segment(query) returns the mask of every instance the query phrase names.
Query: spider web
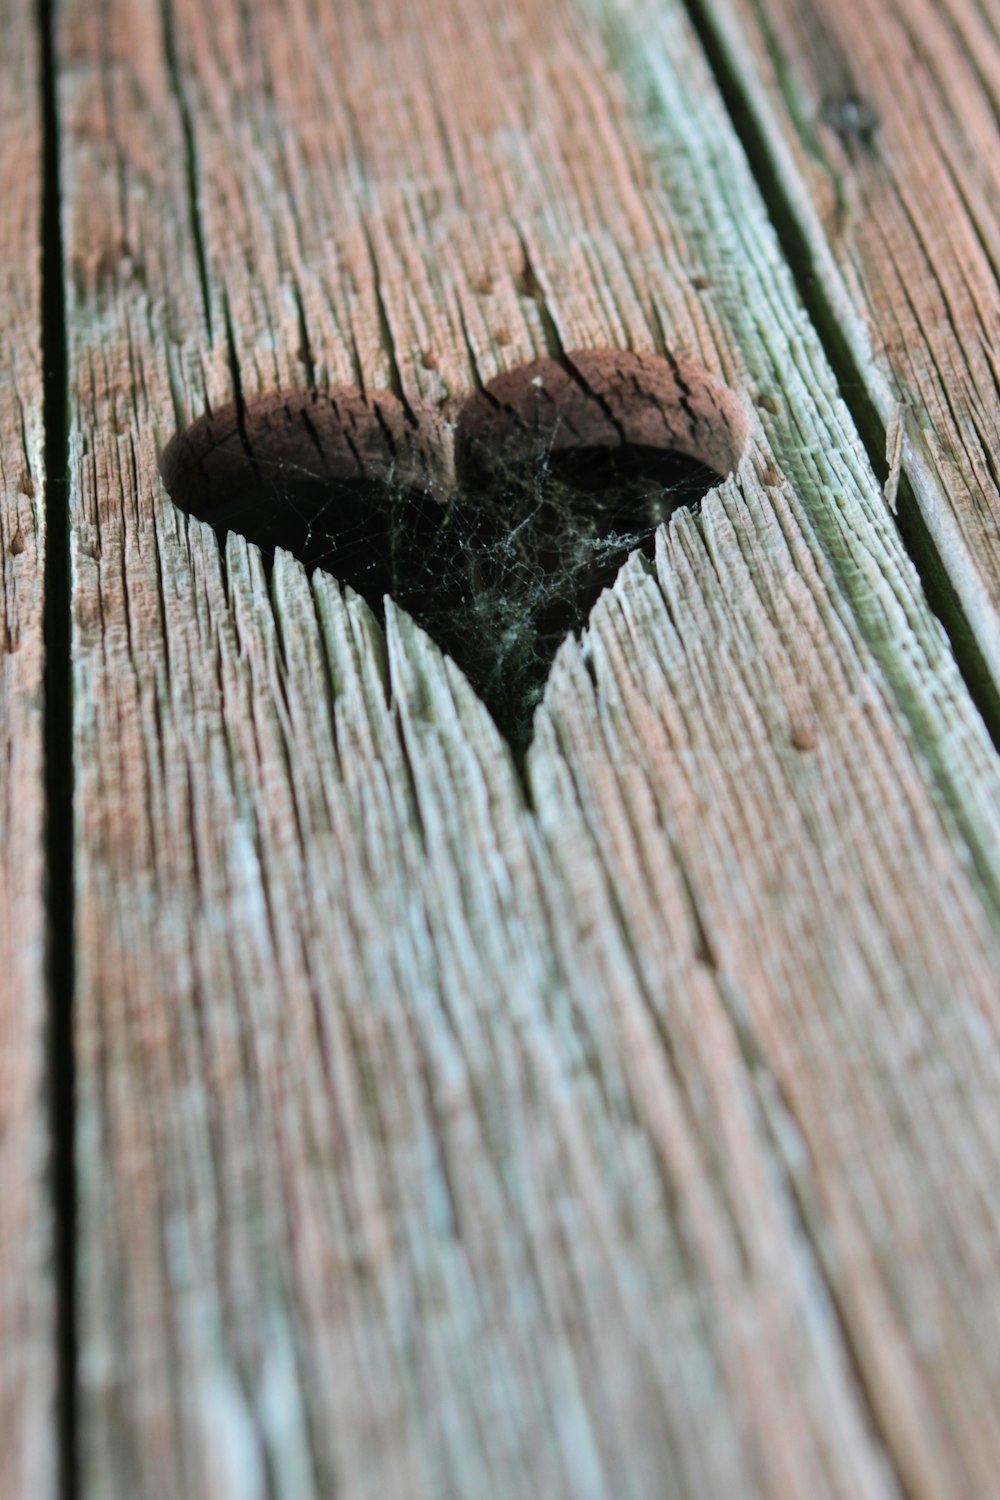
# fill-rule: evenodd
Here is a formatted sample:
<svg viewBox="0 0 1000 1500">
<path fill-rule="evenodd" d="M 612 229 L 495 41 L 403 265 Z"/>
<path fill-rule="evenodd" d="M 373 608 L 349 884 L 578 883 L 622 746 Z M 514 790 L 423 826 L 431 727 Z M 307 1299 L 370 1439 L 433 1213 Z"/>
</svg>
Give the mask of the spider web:
<svg viewBox="0 0 1000 1500">
<path fill-rule="evenodd" d="M 706 465 L 671 451 L 629 445 L 613 448 L 547 449 L 523 464 L 507 465 L 484 453 L 461 489 L 445 496 L 430 486 L 398 483 L 393 473 L 339 481 L 281 460 L 255 465 L 259 478 L 254 495 L 205 515 L 220 532 L 239 531 L 271 557 L 276 545 L 289 549 L 310 568 L 320 567 L 357 591 L 380 617 L 385 594 L 410 613 L 463 671 L 516 752 L 525 749 L 554 654 L 569 632 L 581 629 L 602 589 L 611 584 L 630 553 L 638 549 L 651 556 L 656 528 L 681 506 L 694 510 L 719 476 Z"/>
</svg>

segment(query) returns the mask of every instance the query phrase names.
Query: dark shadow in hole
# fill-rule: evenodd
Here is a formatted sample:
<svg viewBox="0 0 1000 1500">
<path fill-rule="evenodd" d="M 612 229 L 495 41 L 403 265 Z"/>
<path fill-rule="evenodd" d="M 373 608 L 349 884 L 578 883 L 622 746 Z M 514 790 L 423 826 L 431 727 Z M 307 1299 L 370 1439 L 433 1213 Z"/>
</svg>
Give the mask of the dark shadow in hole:
<svg viewBox="0 0 1000 1500">
<path fill-rule="evenodd" d="M 448 520 L 452 533 L 449 586 L 421 587 L 408 603 L 405 579 L 391 591 L 462 668 L 514 749 L 520 752 L 530 740 L 533 712 L 541 698 L 554 656 L 567 634 L 581 630 L 602 590 L 612 584 L 631 551 L 640 550 L 652 558 L 656 528 L 679 508 L 695 509 L 720 476 L 698 460 L 659 448 L 630 446 L 563 448 L 533 462 L 467 480 Z"/>
<path fill-rule="evenodd" d="M 268 562 L 279 546 L 353 587 L 380 616 L 385 594 L 413 616 L 462 669 L 516 752 L 524 748 L 554 655 L 568 632 L 580 630 L 598 596 L 634 549 L 652 556 L 654 532 L 678 507 L 696 508 L 707 490 L 735 465 L 746 434 L 740 399 L 702 372 L 649 357 L 581 354 L 569 370 L 547 360 L 500 378 L 464 406 L 457 424 L 457 485 L 447 469 L 448 431 L 433 412 L 415 418 L 387 392 L 371 396 L 356 390 L 277 394 L 252 404 L 209 413 L 170 442 L 161 459 L 161 473 L 173 501 L 224 535 L 233 530 L 260 547 Z"/>
<path fill-rule="evenodd" d="M 658 448 L 630 447 L 564 449 L 535 464 L 481 476 L 443 503 L 430 488 L 395 483 L 390 474 L 361 478 L 320 477 L 281 462 L 247 471 L 228 499 L 200 505 L 195 512 L 223 537 L 232 529 L 260 547 L 268 561 L 280 545 L 310 568 L 321 567 L 356 590 L 381 617 L 386 593 L 417 620 L 461 668 L 516 751 L 530 739 L 532 717 L 556 651 L 568 632 L 582 628 L 596 599 L 635 548 L 651 556 L 656 527 L 680 506 L 695 508 L 719 476 L 699 461 Z"/>
</svg>

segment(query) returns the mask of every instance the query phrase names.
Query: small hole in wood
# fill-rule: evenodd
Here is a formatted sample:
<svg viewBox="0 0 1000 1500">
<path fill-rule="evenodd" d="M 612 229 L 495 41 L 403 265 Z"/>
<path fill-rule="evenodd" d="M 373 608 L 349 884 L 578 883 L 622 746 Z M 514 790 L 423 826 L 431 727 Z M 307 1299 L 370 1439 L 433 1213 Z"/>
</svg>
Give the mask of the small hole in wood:
<svg viewBox="0 0 1000 1500">
<path fill-rule="evenodd" d="M 453 471 L 448 447 L 451 430 L 427 410 L 407 411 L 389 394 L 368 400 L 358 391 L 280 396 L 204 418 L 169 444 L 160 466 L 173 501 L 224 534 L 237 530 L 271 557 L 277 546 L 293 552 L 309 567 L 323 567 L 381 611 L 385 594 L 408 611 L 461 667 L 515 750 L 525 747 L 554 654 L 567 634 L 584 626 L 591 607 L 634 549 L 651 556 L 657 527 L 680 507 L 697 508 L 705 492 L 736 464 L 745 435 L 745 415 L 737 398 L 714 383 L 697 389 L 683 373 L 633 364 L 628 391 L 616 366 L 591 385 L 587 372 L 545 361 L 495 381 L 457 413 Z"/>
</svg>

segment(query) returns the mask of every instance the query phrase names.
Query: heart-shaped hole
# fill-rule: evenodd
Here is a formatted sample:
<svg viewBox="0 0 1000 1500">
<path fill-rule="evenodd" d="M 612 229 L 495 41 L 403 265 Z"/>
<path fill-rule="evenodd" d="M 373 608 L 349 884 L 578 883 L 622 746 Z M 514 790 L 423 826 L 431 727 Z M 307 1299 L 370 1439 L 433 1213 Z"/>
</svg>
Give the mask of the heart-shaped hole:
<svg viewBox="0 0 1000 1500">
<path fill-rule="evenodd" d="M 206 415 L 170 442 L 160 463 L 164 481 L 175 504 L 213 525 L 221 535 L 236 530 L 271 556 L 278 545 L 352 586 L 378 612 L 387 594 L 408 611 L 461 667 L 515 750 L 525 747 L 552 659 L 568 632 L 581 628 L 598 596 L 633 550 L 651 551 L 656 528 L 680 506 L 695 508 L 707 490 L 738 465 L 749 421 L 742 400 L 700 368 L 645 356 L 584 352 L 560 362 L 546 360 L 500 377 L 463 404 L 453 421 L 381 393 L 369 397 L 357 390 L 288 393 Z"/>
</svg>

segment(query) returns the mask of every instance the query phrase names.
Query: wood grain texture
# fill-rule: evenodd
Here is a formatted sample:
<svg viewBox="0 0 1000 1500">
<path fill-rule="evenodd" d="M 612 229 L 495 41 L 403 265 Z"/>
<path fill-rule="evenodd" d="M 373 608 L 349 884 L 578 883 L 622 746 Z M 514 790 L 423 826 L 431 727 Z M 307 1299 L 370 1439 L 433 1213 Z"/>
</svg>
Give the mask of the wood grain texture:
<svg viewBox="0 0 1000 1500">
<path fill-rule="evenodd" d="M 0 220 L 0 1494 L 18 1500 L 51 1496 L 54 1482 L 52 1405 L 55 1385 L 54 1288 L 52 1284 L 52 1228 L 47 1177 L 49 1149 L 48 1108 L 44 1091 L 46 1026 L 44 871 L 43 635 L 44 493 L 42 402 L 40 246 L 41 214 L 41 97 L 34 7 L 11 0 L 0 7 L 0 184 L 4 185 Z"/>
<path fill-rule="evenodd" d="M 997 763 L 837 393 L 697 44 L 677 5 L 625 0 L 607 8 L 516 0 L 257 5 L 70 0 L 60 18 L 72 400 L 79 991 L 77 999 L 82 1493 L 90 1497 L 692 1497 L 987 1497 L 1000 1461 L 993 1393 L 1000 1371 L 998 868 Z M 268 581 L 256 551 L 181 516 L 162 491 L 157 458 L 175 430 L 242 397 L 334 386 L 439 411 L 444 432 L 483 383 L 569 349 L 681 357 L 724 379 L 745 404 L 752 430 L 736 474 L 659 534 L 655 567 L 635 557 L 554 666 L 523 777 L 461 675 L 396 608 L 382 631 L 360 600 L 282 555 Z"/>
<path fill-rule="evenodd" d="M 711 22 L 727 63 L 761 134 L 768 172 L 802 235 L 810 273 L 856 363 L 863 389 L 887 435 L 887 463 L 895 456 L 912 487 L 924 522 L 994 682 L 1000 682 L 1000 531 L 997 349 L 1000 332 L 1000 155 L 996 147 L 1000 107 L 1000 17 L 996 5 L 972 0 L 847 0 L 739 0 L 697 0 Z"/>
</svg>

